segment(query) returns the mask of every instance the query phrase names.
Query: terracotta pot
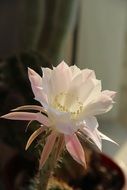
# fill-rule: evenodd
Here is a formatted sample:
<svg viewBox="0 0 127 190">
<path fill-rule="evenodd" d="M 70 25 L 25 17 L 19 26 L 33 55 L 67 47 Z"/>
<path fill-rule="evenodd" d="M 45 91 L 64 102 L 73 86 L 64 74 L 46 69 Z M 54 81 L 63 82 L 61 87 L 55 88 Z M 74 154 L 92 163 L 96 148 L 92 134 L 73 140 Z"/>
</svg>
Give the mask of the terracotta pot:
<svg viewBox="0 0 127 190">
<path fill-rule="evenodd" d="M 87 156 L 88 164 L 87 163 L 88 167 L 87 169 L 84 169 L 70 158 L 71 157 L 67 157 L 67 159 L 64 163 L 64 164 L 63 168 L 59 169 L 63 172 L 61 173 L 63 174 L 59 173 L 64 180 L 76 190 L 123 190 L 123 189 L 125 186 L 125 177 L 121 168 L 110 158 L 102 153 L 91 150 L 89 152 L 89 156 Z"/>
</svg>

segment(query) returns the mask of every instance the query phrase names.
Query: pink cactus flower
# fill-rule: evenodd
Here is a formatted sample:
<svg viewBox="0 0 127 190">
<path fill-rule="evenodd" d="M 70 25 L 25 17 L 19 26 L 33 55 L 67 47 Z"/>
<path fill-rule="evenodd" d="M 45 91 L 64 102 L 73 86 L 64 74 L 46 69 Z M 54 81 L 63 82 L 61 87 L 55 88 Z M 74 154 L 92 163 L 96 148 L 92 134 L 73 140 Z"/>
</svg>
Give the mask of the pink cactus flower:
<svg viewBox="0 0 127 190">
<path fill-rule="evenodd" d="M 78 138 L 78 135 L 82 135 L 86 136 L 92 140 L 97 146 L 101 151 L 102 145 L 102 139 L 108 140 L 112 142 L 115 142 L 103 134 L 98 130 L 98 124 L 97 120 L 95 116 L 101 114 L 108 112 L 112 108 L 114 103 L 113 99 L 115 96 L 116 92 L 106 90 L 102 92 L 101 81 L 96 79 L 94 71 L 87 69 L 81 70 L 76 66 L 68 66 L 63 60 L 57 67 L 53 67 L 53 70 L 46 68 L 42 68 L 43 73 L 43 77 L 39 76 L 36 72 L 29 68 L 28 70 L 28 74 L 32 89 L 36 100 L 40 102 L 41 106 L 32 105 L 24 106 L 19 107 L 15 109 L 10 113 L 1 117 L 8 119 L 21 120 L 31 120 L 29 121 L 37 120 L 41 124 L 39 128 L 31 135 L 27 143 L 26 148 L 27 150 L 35 138 L 46 130 L 47 128 L 50 129 L 50 133 L 47 138 L 46 143 L 43 149 L 40 160 L 40 168 L 42 168 L 46 161 L 53 148 L 57 138 L 60 137 L 61 141 L 60 140 L 58 151 L 65 146 L 67 150 L 73 158 L 75 160 L 80 164 L 84 166 L 86 165 L 85 153 L 81 144 Z M 28 112 L 28 110 L 34 110 L 34 113 Z"/>
</svg>

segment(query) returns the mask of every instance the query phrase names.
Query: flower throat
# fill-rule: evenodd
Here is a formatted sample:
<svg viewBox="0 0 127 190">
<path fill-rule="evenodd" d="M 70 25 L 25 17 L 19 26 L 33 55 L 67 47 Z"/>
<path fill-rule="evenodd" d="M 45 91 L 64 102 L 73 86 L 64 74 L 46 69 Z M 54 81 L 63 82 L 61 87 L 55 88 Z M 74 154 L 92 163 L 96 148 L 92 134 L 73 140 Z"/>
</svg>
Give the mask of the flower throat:
<svg viewBox="0 0 127 190">
<path fill-rule="evenodd" d="M 79 100 L 79 98 L 72 94 L 68 93 L 61 92 L 60 94 L 59 92 L 59 94 L 55 96 L 53 103 L 53 107 L 54 107 L 60 111 L 62 112 L 66 112 L 70 113 L 73 119 L 75 118 L 82 112 L 83 108 L 83 102 L 82 104 Z"/>
</svg>

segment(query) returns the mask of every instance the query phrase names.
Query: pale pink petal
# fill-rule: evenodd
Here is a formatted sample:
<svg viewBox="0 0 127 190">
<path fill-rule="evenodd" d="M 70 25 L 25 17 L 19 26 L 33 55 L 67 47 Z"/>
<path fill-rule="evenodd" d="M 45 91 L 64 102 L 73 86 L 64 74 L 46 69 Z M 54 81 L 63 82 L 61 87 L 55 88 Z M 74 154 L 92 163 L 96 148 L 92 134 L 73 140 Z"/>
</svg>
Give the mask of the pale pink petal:
<svg viewBox="0 0 127 190">
<path fill-rule="evenodd" d="M 98 130 L 99 136 L 100 134 L 101 139 L 106 140 L 118 145 L 118 143 L 117 143 L 113 140 L 105 135 L 99 131 Z"/>
<path fill-rule="evenodd" d="M 102 93 L 112 98 L 112 99 L 115 98 L 115 97 L 117 93 L 118 92 L 108 90 L 104 90 L 103 92 L 102 90 Z"/>
<path fill-rule="evenodd" d="M 72 74 L 69 66 L 64 62 L 64 61 L 60 63 L 57 67 L 53 69 L 52 74 L 51 80 L 50 82 L 51 94 L 53 97 L 57 95 L 62 92 L 66 92 L 68 89 L 70 85 L 70 83 L 72 79 Z"/>
<path fill-rule="evenodd" d="M 27 120 L 25 121 L 30 120 L 36 120 L 37 118 L 37 117 L 36 113 L 21 112 L 14 112 L 1 116 L 2 118 L 14 120 Z"/>
<path fill-rule="evenodd" d="M 28 105 L 24 106 L 21 106 L 11 110 L 11 111 L 15 111 L 26 110 L 34 110 L 42 112 L 46 114 L 47 113 L 42 106 L 32 105 Z"/>
<path fill-rule="evenodd" d="M 50 154 L 53 148 L 54 144 L 56 140 L 57 135 L 55 134 L 57 133 L 52 132 L 47 138 L 46 143 L 43 149 L 40 160 L 40 165 L 39 169 L 41 169 L 44 165 Z"/>
<path fill-rule="evenodd" d="M 39 75 L 33 70 L 29 68 L 28 69 L 28 76 L 31 83 L 31 86 L 33 91 L 36 97 L 36 92 L 35 87 L 42 87 L 42 79 L 40 75 Z"/>
<path fill-rule="evenodd" d="M 42 86 L 42 79 L 40 75 L 30 68 L 28 68 L 28 74 L 29 80 L 30 80 L 32 85 L 37 86 Z"/>
<path fill-rule="evenodd" d="M 43 103 L 41 102 L 46 102 L 47 104 L 47 97 L 45 93 L 43 91 L 42 84 L 42 80 L 41 76 L 40 76 L 33 70 L 29 68 L 28 69 L 28 73 L 29 79 L 31 83 L 31 87 L 33 92 L 35 96 L 35 99 L 40 102 Z"/>
<path fill-rule="evenodd" d="M 48 117 L 40 113 L 36 113 L 36 120 L 40 122 L 42 124 L 46 126 L 50 126 L 51 124 L 51 123 Z"/>
<path fill-rule="evenodd" d="M 69 69 L 70 71 L 70 68 L 66 62 L 65 61 L 61 61 L 60 64 L 59 64 L 55 67 L 53 67 L 53 70 L 56 70 L 61 71 L 59 70 L 65 71 Z"/>
<path fill-rule="evenodd" d="M 36 113 L 22 112 L 14 112 L 1 116 L 1 118 L 9 119 L 14 120 L 27 120 L 25 121 L 34 120 L 39 121 L 40 123 L 46 126 L 49 126 L 50 124 L 48 117 L 40 113 Z"/>
<path fill-rule="evenodd" d="M 80 164 L 84 166 L 85 168 L 86 166 L 85 154 L 83 148 L 76 135 L 77 134 L 72 134 L 74 135 L 65 135 L 65 141 L 66 147 L 68 151 L 73 158 L 75 160 Z"/>
<path fill-rule="evenodd" d="M 30 137 L 27 142 L 25 150 L 27 150 L 31 144 L 36 138 L 38 136 L 45 130 L 45 127 L 40 127 L 39 129 L 35 130 L 35 131 Z"/>
<path fill-rule="evenodd" d="M 67 123 L 66 121 L 62 122 L 58 121 L 55 126 L 56 130 L 58 130 L 60 133 L 70 135 L 74 133 L 75 132 L 73 126 L 71 122 Z"/>
</svg>

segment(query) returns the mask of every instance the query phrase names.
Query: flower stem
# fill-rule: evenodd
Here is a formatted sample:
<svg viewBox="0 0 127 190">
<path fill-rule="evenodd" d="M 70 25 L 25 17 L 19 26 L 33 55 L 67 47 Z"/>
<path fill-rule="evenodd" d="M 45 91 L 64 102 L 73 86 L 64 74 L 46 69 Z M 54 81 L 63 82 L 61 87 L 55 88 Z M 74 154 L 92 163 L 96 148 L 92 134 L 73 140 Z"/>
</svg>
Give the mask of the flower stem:
<svg viewBox="0 0 127 190">
<path fill-rule="evenodd" d="M 49 156 L 45 164 L 41 170 L 39 172 L 39 179 L 38 188 L 36 189 L 41 190 L 47 190 L 47 188 L 49 180 L 53 173 L 54 168 L 57 166 L 57 163 L 63 150 L 64 142 L 63 136 L 59 136 L 57 140 L 56 139 L 55 148 L 54 146 L 53 150 Z"/>
<path fill-rule="evenodd" d="M 54 167 L 52 161 L 52 155 L 50 155 L 46 163 L 40 171 L 39 174 L 39 183 L 38 190 L 47 190 L 47 187 L 50 176 L 51 177 Z"/>
</svg>

